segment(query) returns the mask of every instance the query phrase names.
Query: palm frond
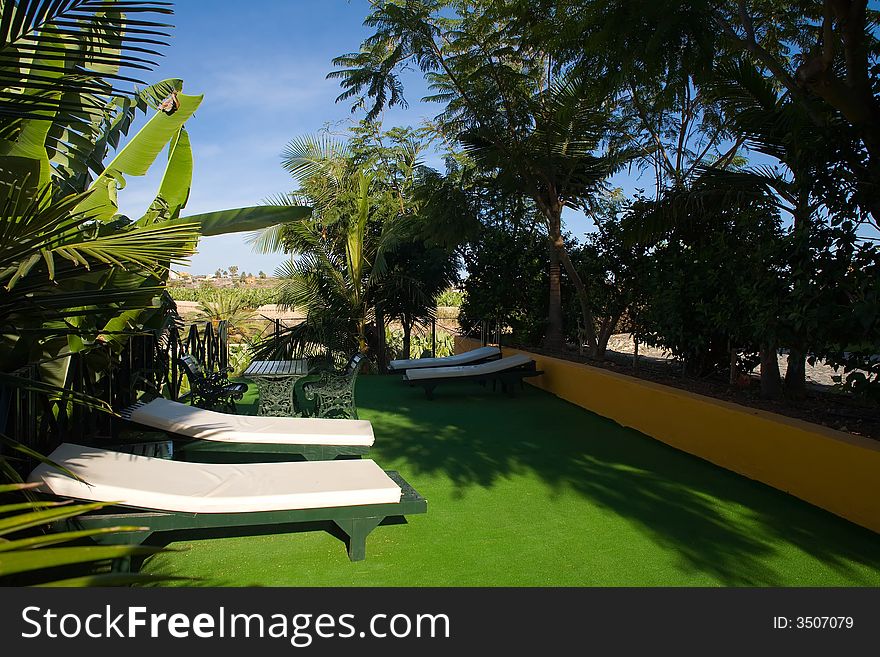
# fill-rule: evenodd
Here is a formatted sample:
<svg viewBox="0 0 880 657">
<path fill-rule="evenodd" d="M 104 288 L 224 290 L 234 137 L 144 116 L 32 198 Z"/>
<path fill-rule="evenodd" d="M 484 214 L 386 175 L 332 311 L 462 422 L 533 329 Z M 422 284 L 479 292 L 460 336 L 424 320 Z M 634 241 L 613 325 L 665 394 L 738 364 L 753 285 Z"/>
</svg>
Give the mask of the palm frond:
<svg viewBox="0 0 880 657">
<path fill-rule="evenodd" d="M 344 160 L 347 155 L 347 149 L 342 143 L 326 133 L 316 135 L 309 135 L 293 139 L 287 144 L 282 152 L 282 167 L 286 170 L 297 180 L 301 182 L 315 175 L 334 175 L 334 168 L 340 166 L 340 160 Z"/>
<path fill-rule="evenodd" d="M 75 112 L 83 107 L 68 94 L 127 95 L 113 87 L 113 82 L 140 82 L 124 73 L 127 69 L 135 71 L 151 70 L 161 47 L 166 46 L 170 25 L 146 19 L 155 16 L 166 16 L 172 13 L 170 4 L 163 2 L 124 0 L 109 2 L 105 0 L 7 0 L 0 15 L 0 91 L 3 101 L 0 105 L 0 116 L 6 129 L 10 121 L 46 118 L 46 113 Z"/>
</svg>

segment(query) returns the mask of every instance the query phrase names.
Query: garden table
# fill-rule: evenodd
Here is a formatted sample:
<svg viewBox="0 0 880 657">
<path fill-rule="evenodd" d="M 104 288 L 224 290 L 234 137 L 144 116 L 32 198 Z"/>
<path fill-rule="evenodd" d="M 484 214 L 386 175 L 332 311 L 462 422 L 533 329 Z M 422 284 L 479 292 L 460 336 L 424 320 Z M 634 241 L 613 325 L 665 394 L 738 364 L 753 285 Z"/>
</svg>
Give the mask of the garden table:
<svg viewBox="0 0 880 657">
<path fill-rule="evenodd" d="M 309 371 L 308 359 L 279 361 L 253 361 L 243 373 L 244 377 L 253 381 L 257 385 L 259 392 L 259 402 L 258 415 L 263 416 L 279 416 L 296 417 L 302 415 L 296 404 L 293 390 L 297 380 L 308 375 Z"/>
</svg>

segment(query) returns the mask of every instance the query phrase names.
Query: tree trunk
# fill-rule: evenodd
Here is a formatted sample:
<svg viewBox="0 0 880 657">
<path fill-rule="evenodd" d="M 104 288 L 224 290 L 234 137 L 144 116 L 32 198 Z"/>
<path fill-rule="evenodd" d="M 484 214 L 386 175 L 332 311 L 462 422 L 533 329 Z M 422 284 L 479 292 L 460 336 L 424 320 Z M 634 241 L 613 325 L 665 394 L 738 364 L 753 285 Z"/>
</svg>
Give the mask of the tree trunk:
<svg viewBox="0 0 880 657">
<path fill-rule="evenodd" d="M 608 342 L 620 320 L 620 313 L 614 316 L 606 318 L 602 321 L 597 339 L 597 345 L 594 357 L 600 360 L 604 360 L 606 355 Z"/>
<path fill-rule="evenodd" d="M 798 349 L 791 349 L 787 361 L 787 369 L 785 377 L 785 390 L 787 395 L 795 397 L 801 397 L 805 394 L 806 386 L 806 377 L 805 373 L 806 361 L 806 357 L 803 351 Z"/>
<path fill-rule="evenodd" d="M 375 311 L 377 339 L 377 367 L 380 374 L 387 374 L 387 356 L 385 336 L 385 322 L 384 313 L 378 305 Z"/>
<path fill-rule="evenodd" d="M 570 259 L 560 234 L 555 242 L 555 246 L 560 260 L 563 265 L 575 288 L 577 297 L 580 305 L 585 336 L 591 357 L 599 358 L 599 350 L 594 321 L 589 305 L 588 293 L 582 279 Z"/>
<path fill-rule="evenodd" d="M 815 267 L 810 252 L 810 241 L 813 219 L 809 202 L 809 193 L 805 183 L 797 173 L 795 178 L 798 183 L 798 201 L 793 218 L 794 251 L 791 266 L 793 273 L 792 287 L 793 299 L 805 313 L 809 311 L 808 305 L 812 302 L 810 293 L 811 279 Z M 810 337 L 808 329 L 802 328 L 794 333 L 788 358 L 785 379 L 785 391 L 788 396 L 801 397 L 805 392 L 805 353 L 810 347 Z"/>
<path fill-rule="evenodd" d="M 732 388 L 737 385 L 739 381 L 738 352 L 737 348 L 729 348 L 730 359 L 729 364 L 729 384 Z"/>
<path fill-rule="evenodd" d="M 403 359 L 407 359 L 411 358 L 411 336 L 412 324 L 408 321 L 408 317 L 404 316 L 402 324 L 403 326 Z"/>
<path fill-rule="evenodd" d="M 776 399 L 781 395 L 782 387 L 777 352 L 774 344 L 763 344 L 760 351 L 761 365 L 761 375 L 760 380 L 761 396 L 766 399 Z"/>
<path fill-rule="evenodd" d="M 556 351 L 562 351 L 564 347 L 563 320 L 561 297 L 561 273 L 559 252 L 554 245 L 554 240 L 551 235 L 549 259 L 550 263 L 549 270 L 549 290 L 548 323 L 544 341 L 544 347 L 549 350 Z"/>
<path fill-rule="evenodd" d="M 358 332 L 357 336 L 359 352 L 362 353 L 366 353 L 368 350 L 368 343 L 366 337 L 366 322 L 364 319 L 360 319 L 357 324 L 357 328 Z"/>
<path fill-rule="evenodd" d="M 560 264 L 564 267 L 574 286 L 580 304 L 586 340 L 591 356 L 596 357 L 598 348 L 593 318 L 589 306 L 586 288 L 567 253 L 562 235 L 561 218 L 563 203 L 557 198 L 550 204 L 538 200 L 538 204 L 547 219 L 550 244 L 550 260 L 549 281 L 550 293 L 547 331 L 545 337 L 545 349 L 564 350 L 564 331 L 561 298 L 561 275 Z"/>
</svg>

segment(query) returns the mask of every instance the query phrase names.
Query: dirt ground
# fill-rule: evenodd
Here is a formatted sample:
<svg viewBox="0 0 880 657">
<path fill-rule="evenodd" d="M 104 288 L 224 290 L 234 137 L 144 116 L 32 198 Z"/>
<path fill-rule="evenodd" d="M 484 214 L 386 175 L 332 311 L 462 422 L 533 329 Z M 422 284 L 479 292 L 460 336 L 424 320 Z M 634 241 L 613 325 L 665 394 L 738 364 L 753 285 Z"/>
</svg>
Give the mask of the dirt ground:
<svg viewBox="0 0 880 657">
<path fill-rule="evenodd" d="M 572 352 L 565 357 L 615 371 L 712 397 L 812 422 L 855 435 L 860 435 L 880 440 L 880 409 L 877 405 L 842 392 L 833 379 L 837 374 L 832 367 L 820 362 L 807 367 L 808 390 L 803 399 L 765 400 L 760 397 L 758 368 L 745 386 L 731 387 L 725 377 L 709 378 L 697 378 L 682 376 L 680 366 L 669 353 L 640 344 L 638 368 L 633 367 L 633 342 L 630 334 L 618 334 L 609 339 L 609 351 L 607 360 L 600 363 L 582 358 Z M 785 356 L 779 356 L 780 371 L 784 375 L 787 365 Z"/>
</svg>

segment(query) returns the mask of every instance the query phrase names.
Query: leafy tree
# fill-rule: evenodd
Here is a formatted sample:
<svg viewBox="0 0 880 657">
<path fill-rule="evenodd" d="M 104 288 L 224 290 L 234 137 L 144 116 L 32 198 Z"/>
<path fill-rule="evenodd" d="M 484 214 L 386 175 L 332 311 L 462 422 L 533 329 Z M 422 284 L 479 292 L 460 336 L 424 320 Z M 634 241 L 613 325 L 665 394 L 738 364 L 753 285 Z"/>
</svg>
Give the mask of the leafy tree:
<svg viewBox="0 0 880 657">
<path fill-rule="evenodd" d="M 670 232 L 653 248 L 641 278 L 641 293 L 644 299 L 639 310 L 638 327 L 643 341 L 668 350 L 684 361 L 687 371 L 694 376 L 706 376 L 729 368 L 731 349 L 739 349 L 750 355 L 768 351 L 767 360 L 762 360 L 762 372 L 767 378 L 768 393 L 779 388 L 775 349 L 767 349 L 766 344 L 776 344 L 785 339 L 785 319 L 793 307 L 787 281 L 786 245 L 780 226 L 778 212 L 770 202 L 752 203 L 748 209 L 726 206 L 711 214 L 696 212 Z M 769 378 L 776 369 L 776 380 Z M 637 204 L 633 212 L 642 210 Z"/>
<path fill-rule="evenodd" d="M 382 130 L 377 124 L 363 124 L 354 128 L 345 144 L 326 135 L 294 139 L 285 150 L 284 165 L 300 185 L 293 194 L 275 200 L 281 204 L 304 197 L 314 208 L 312 218 L 264 232 L 253 240 L 261 251 L 282 248 L 296 257 L 279 269 L 279 293 L 282 304 L 306 309 L 307 320 L 287 336 L 297 349 L 305 349 L 308 344 L 323 344 L 335 352 L 367 351 L 370 337 L 376 333 L 367 327 L 378 319 L 400 317 L 410 332 L 414 323 L 424 318 L 436 292 L 450 284 L 452 265 L 447 252 L 425 246 L 420 235 L 420 221 L 413 195 L 414 184 L 421 172 L 419 157 L 424 145 L 417 132 L 407 129 Z M 383 313 L 376 314 L 376 303 L 382 306 Z"/>
<path fill-rule="evenodd" d="M 643 246 L 631 243 L 619 218 L 627 208 L 619 195 L 609 201 L 597 214 L 602 216 L 598 223 L 596 232 L 588 233 L 584 243 L 573 248 L 572 258 L 588 287 L 592 313 L 597 319 L 598 358 L 604 358 L 609 339 L 625 317 L 631 326 L 637 325 L 644 299 L 644 279 L 650 258 Z M 580 341 L 582 335 L 574 336 Z"/>
<path fill-rule="evenodd" d="M 403 333 L 402 351 L 406 354 L 410 353 L 412 329 L 418 325 L 425 325 L 436 316 L 437 296 L 457 279 L 455 261 L 447 249 L 427 246 L 424 241 L 416 239 L 403 240 L 386 255 L 387 271 L 379 283 L 380 288 L 378 301 L 386 319 L 396 319 L 401 322 Z"/>
<path fill-rule="evenodd" d="M 468 244 L 466 261 L 468 274 L 462 283 L 465 295 L 459 314 L 459 322 L 465 333 L 474 335 L 480 330 L 482 322 L 487 321 L 491 331 L 498 321 L 510 329 L 517 343 L 528 345 L 538 344 L 545 334 L 547 318 L 544 310 L 548 291 L 546 261 L 546 237 L 538 227 L 529 225 L 509 226 L 488 224 L 481 228 L 479 237 Z"/>
<path fill-rule="evenodd" d="M 557 349 L 563 346 L 561 267 L 565 270 L 576 288 L 591 351 L 598 349 L 586 289 L 569 257 L 563 236 L 562 214 L 566 207 L 590 210 L 594 198 L 603 191 L 606 178 L 631 155 L 624 150 L 610 148 L 603 154 L 596 154 L 605 141 L 608 116 L 601 99 L 595 96 L 588 78 L 556 70 L 551 52 L 524 47 L 520 34 L 513 31 L 505 3 L 476 2 L 465 7 L 454 2 L 416 1 L 403 3 L 377 2 L 365 23 L 376 30 L 362 45 L 360 51 L 339 57 L 333 62 L 342 68 L 330 74 L 341 79 L 345 90 L 339 100 L 356 98 L 356 107 L 363 107 L 371 99 L 367 120 L 377 117 L 383 107 L 405 104 L 399 74 L 410 63 L 418 64 L 436 93 L 429 99 L 445 103 L 445 111 L 437 118 L 437 126 L 446 139 L 462 142 L 480 166 L 500 172 L 499 180 L 522 190 L 532 199 L 545 223 L 549 244 L 549 319 L 546 344 Z"/>
<path fill-rule="evenodd" d="M 436 300 L 438 306 L 453 307 L 461 307 L 464 300 L 464 293 L 453 287 L 449 287 L 438 295 Z"/>
<path fill-rule="evenodd" d="M 697 89 L 713 82 L 717 67 L 745 57 L 808 117 L 810 125 L 822 132 L 829 128 L 842 129 L 854 136 L 838 145 L 844 153 L 840 163 L 857 182 L 857 202 L 877 220 L 880 209 L 880 69 L 877 65 L 880 48 L 876 28 L 878 13 L 863 0 L 809 0 L 799 3 L 781 0 L 721 2 L 706 0 L 684 3 L 669 0 L 649 4 L 608 0 L 552 2 L 545 0 L 518 2 L 519 26 L 537 43 L 554 50 L 560 62 L 607 81 L 610 89 L 621 89 L 629 79 L 658 79 L 682 69 L 692 71 Z"/>
<path fill-rule="evenodd" d="M 396 239 L 394 223 L 397 213 L 389 193 L 367 168 L 355 162 L 350 149 L 344 144 L 324 136 L 294 139 L 285 150 L 283 163 L 300 186 L 294 194 L 277 200 L 281 204 L 291 199 L 308 198 L 314 208 L 311 218 L 267 230 L 254 238 L 255 245 L 263 251 L 281 248 L 295 256 L 278 269 L 279 304 L 307 310 L 307 320 L 287 334 L 288 342 L 300 350 L 319 344 L 336 353 L 349 353 L 354 350 L 367 350 L 366 326 L 372 318 L 375 281 L 385 270 L 384 253 Z"/>
</svg>

